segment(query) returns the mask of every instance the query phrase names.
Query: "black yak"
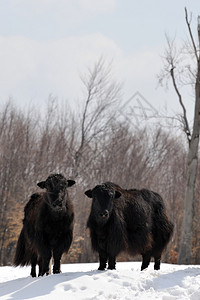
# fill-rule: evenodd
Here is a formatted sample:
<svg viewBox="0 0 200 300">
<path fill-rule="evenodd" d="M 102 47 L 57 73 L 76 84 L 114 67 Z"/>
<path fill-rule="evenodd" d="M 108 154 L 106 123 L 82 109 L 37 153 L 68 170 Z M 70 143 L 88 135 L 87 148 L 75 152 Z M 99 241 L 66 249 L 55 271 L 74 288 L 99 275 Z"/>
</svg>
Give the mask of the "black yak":
<svg viewBox="0 0 200 300">
<path fill-rule="evenodd" d="M 134 189 L 126 190 L 111 182 L 107 182 L 84 192 L 88 197 L 93 199 L 91 210 L 87 223 L 90 233 L 91 241 L 93 250 L 98 252 L 100 261 L 99 270 L 104 270 L 108 264 L 108 269 L 115 269 L 117 255 L 123 251 L 127 251 L 130 255 L 142 254 L 142 263 L 141 270 L 147 268 L 152 256 L 155 261 L 154 267 L 155 271 L 160 269 L 160 262 L 162 253 L 169 241 L 173 231 L 173 225 L 168 219 L 163 201 L 160 195 L 154 192 L 145 189 L 139 190 Z"/>
<path fill-rule="evenodd" d="M 73 233 L 73 226 L 74 212 L 72 203 L 68 195 L 67 188 L 76 183 L 72 180 L 67 180 L 60 174 L 51 174 L 46 180 L 38 183 L 37 185 L 42 189 L 46 189 L 45 192 L 33 194 L 24 209 L 23 227 L 19 236 L 14 261 L 14 266 L 23 266 L 31 264 L 31 276 L 36 278 L 36 265 L 39 264 L 39 272 L 38 276 L 42 276 L 46 273 L 48 276 L 49 272 L 49 263 L 52 256 L 54 260 L 53 273 L 60 273 L 60 263 L 61 257 L 64 252 L 68 252 L 72 241 Z"/>
</svg>

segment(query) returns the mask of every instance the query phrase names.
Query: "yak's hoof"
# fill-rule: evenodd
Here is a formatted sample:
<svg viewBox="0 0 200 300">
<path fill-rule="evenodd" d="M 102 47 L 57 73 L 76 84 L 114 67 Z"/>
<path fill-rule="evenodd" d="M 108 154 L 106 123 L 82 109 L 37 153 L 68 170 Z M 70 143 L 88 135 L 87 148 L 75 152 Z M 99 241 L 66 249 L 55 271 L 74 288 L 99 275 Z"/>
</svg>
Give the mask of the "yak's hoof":
<svg viewBox="0 0 200 300">
<path fill-rule="evenodd" d="M 37 277 L 44 276 L 45 273 L 48 277 L 49 273 L 49 271 L 45 271 L 47 272 L 41 272 L 37 275 L 39 276 Z"/>
<path fill-rule="evenodd" d="M 61 273 L 61 270 L 53 270 L 53 274 L 57 274 Z"/>
<path fill-rule="evenodd" d="M 116 270 L 115 266 L 108 266 L 108 269 L 111 270 Z"/>
<path fill-rule="evenodd" d="M 103 271 L 106 269 L 103 267 L 99 267 L 98 270 Z"/>
</svg>

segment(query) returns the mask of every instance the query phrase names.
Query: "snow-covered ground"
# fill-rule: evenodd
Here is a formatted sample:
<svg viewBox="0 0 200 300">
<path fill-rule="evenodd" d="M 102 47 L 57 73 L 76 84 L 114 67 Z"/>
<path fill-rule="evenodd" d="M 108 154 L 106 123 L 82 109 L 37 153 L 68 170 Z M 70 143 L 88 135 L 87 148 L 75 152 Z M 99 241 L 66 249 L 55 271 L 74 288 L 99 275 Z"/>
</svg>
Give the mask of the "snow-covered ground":
<svg viewBox="0 0 200 300">
<path fill-rule="evenodd" d="M 117 262 L 117 270 L 97 271 L 98 264 L 65 264 L 61 266 L 62 270 L 61 274 L 52 275 L 36 278 L 29 277 L 30 271 L 30 267 L 19 268 L 5 267 L 0 267 L 0 299 L 11 299 L 18 300 L 31 299 L 66 300 L 90 299 L 99 300 L 108 299 L 133 300 L 138 299 L 153 300 L 157 299 L 168 300 L 176 299 L 181 300 L 183 299 L 200 300 L 200 265 L 185 266 L 165 264 L 161 264 L 161 271 L 153 271 L 153 263 L 150 264 L 149 268 L 144 271 L 140 271 L 141 262 L 129 262 L 123 263 Z"/>
</svg>

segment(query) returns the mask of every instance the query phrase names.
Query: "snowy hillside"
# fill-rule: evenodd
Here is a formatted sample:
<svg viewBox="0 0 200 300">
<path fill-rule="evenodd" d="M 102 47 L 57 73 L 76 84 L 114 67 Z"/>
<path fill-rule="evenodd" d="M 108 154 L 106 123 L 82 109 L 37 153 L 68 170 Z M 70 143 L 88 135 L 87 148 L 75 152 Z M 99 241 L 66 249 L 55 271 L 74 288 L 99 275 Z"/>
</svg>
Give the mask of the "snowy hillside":
<svg viewBox="0 0 200 300">
<path fill-rule="evenodd" d="M 98 264 L 79 264 L 61 265 L 62 273 L 57 275 L 51 275 L 40 278 L 33 278 L 29 276 L 30 271 L 30 267 L 24 268 L 0 267 L 0 300 L 7 299 L 21 300 L 28 299 L 41 300 L 45 299 L 52 300 L 64 300 L 92 299 L 96 300 L 111 299 L 119 299 L 132 300 L 136 299 L 155 300 L 155 299 L 170 300 L 174 299 L 181 300 L 183 299 L 200 300 L 200 266 L 181 266 L 166 264 L 161 264 L 161 271 L 153 271 L 153 264 L 150 265 L 148 269 L 142 272 L 140 270 L 141 263 L 136 262 L 121 263 L 117 262 L 117 270 L 97 271 Z"/>
</svg>

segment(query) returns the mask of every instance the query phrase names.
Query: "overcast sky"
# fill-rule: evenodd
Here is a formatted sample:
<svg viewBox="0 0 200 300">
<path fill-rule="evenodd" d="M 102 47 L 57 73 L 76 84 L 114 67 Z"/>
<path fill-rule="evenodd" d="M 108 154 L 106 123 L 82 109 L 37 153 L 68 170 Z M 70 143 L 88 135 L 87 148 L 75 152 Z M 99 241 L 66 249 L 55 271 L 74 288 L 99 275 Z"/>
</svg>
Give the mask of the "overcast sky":
<svg viewBox="0 0 200 300">
<path fill-rule="evenodd" d="M 176 94 L 172 91 L 167 92 L 161 88 L 157 88 L 157 81 L 156 77 L 162 66 L 161 56 L 165 46 L 165 33 L 178 38 L 185 38 L 187 34 L 187 28 L 185 23 L 184 6 L 193 14 L 193 29 L 196 35 L 197 17 L 200 13 L 199 0 L 142 0 L 138 1 L 132 0 L 0 0 L 0 99 L 1 103 L 12 97 L 14 103 L 25 108 L 31 103 L 42 105 L 51 93 L 61 101 L 67 101 L 72 104 L 76 102 L 77 98 L 81 98 L 81 87 L 80 74 L 85 72 L 86 68 L 93 65 L 101 55 L 108 61 L 113 60 L 113 73 L 119 81 L 123 82 L 124 102 L 137 91 L 157 109 L 161 109 L 166 105 L 171 109 L 178 110 Z M 186 106 L 192 107 L 192 98 L 188 97 L 186 101 Z"/>
</svg>

